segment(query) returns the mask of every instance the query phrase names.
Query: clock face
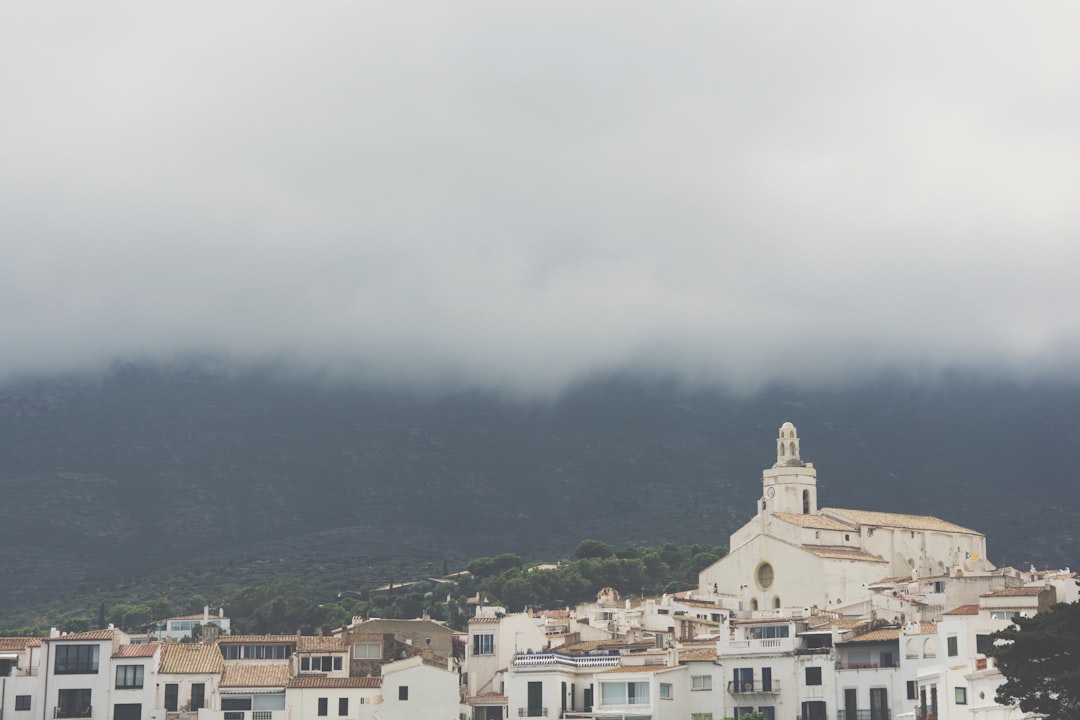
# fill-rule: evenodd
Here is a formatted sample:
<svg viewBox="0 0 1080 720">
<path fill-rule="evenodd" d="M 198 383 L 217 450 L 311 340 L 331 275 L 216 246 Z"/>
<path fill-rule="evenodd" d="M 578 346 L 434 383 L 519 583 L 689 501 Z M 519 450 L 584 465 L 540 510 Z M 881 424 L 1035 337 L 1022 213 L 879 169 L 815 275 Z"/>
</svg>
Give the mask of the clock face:
<svg viewBox="0 0 1080 720">
<path fill-rule="evenodd" d="M 775 495 L 775 487 L 771 487 L 767 489 L 767 494 L 769 498 L 773 498 Z"/>
</svg>

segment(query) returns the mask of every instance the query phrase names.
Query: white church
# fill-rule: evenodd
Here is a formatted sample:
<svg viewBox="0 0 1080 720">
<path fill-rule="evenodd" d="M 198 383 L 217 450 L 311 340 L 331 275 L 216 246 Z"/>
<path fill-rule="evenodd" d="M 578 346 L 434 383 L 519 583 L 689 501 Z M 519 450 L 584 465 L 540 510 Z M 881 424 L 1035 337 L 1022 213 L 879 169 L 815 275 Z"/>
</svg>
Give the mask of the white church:
<svg viewBox="0 0 1080 720">
<path fill-rule="evenodd" d="M 935 517 L 860 510 L 818 507 L 816 468 L 801 459 L 799 439 L 795 425 L 786 421 L 778 431 L 776 464 L 763 471 L 762 490 L 755 517 L 731 536 L 728 555 L 699 573 L 699 591 L 703 597 L 727 598 L 745 612 L 801 606 L 831 611 L 867 597 L 867 586 L 890 577 L 959 576 L 969 572 L 995 569 L 985 558 L 985 535 Z"/>
</svg>

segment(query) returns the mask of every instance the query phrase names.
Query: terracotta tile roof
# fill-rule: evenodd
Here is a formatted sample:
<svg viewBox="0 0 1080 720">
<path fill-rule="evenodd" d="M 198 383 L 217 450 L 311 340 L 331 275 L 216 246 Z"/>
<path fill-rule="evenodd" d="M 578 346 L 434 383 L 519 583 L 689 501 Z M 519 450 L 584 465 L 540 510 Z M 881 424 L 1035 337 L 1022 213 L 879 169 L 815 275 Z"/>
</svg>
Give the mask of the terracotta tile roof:
<svg viewBox="0 0 1080 720">
<path fill-rule="evenodd" d="M 905 635 L 928 635 L 937 634 L 937 623 L 929 622 L 918 623 L 917 627 L 905 627 Z"/>
<path fill-rule="evenodd" d="M 672 669 L 667 666 L 662 664 L 656 665 L 634 665 L 628 666 L 622 665 L 605 670 L 600 671 L 596 674 L 641 673 L 648 673 L 655 672 L 667 669 Z"/>
<path fill-rule="evenodd" d="M 203 620 L 204 615 L 201 613 L 200 613 L 172 617 L 164 619 L 162 622 L 170 621 L 193 620 Z M 222 619 L 215 613 L 211 613 L 206 617 L 209 619 Z"/>
<path fill-rule="evenodd" d="M 41 642 L 41 638 L 19 637 L 0 637 L 0 651 L 21 651 L 28 647 L 33 647 L 40 646 Z"/>
<path fill-rule="evenodd" d="M 112 629 L 102 629 L 85 632 L 77 633 L 72 633 L 56 638 L 44 638 L 43 641 L 55 642 L 58 641 L 65 641 L 112 640 L 116 631 Z"/>
<path fill-rule="evenodd" d="M 382 686 L 382 677 L 331 677 L 312 675 L 303 675 L 289 679 L 287 687 L 296 689 L 301 688 L 327 689 L 348 688 L 378 688 Z"/>
<path fill-rule="evenodd" d="M 843 643 L 859 643 L 878 642 L 898 640 L 900 636 L 900 628 L 883 628 L 867 632 L 843 641 Z"/>
<path fill-rule="evenodd" d="M 937 517 L 872 511 L 829 508 L 822 508 L 821 513 L 833 516 L 839 516 L 838 519 L 863 525 L 904 528 L 905 529 L 964 533 L 969 534 L 981 534 L 976 531 L 942 520 Z"/>
<path fill-rule="evenodd" d="M 567 645 L 560 646 L 552 649 L 554 652 L 558 652 L 566 654 L 586 654 L 594 651 L 602 647 L 609 649 L 616 649 L 625 645 L 625 643 L 619 642 L 614 643 L 610 640 L 596 640 L 592 641 L 584 641 Z"/>
<path fill-rule="evenodd" d="M 297 635 L 223 635 L 218 640 L 219 643 L 243 643 L 250 644 L 254 643 L 273 644 L 290 643 L 295 645 L 297 641 Z"/>
<path fill-rule="evenodd" d="M 866 619 L 854 618 L 830 618 L 826 617 L 816 621 L 812 618 L 807 625 L 812 629 L 817 629 L 833 627 L 837 629 L 852 629 L 867 624 Z"/>
<path fill-rule="evenodd" d="M 693 648 L 680 650 L 678 657 L 681 662 L 704 661 L 715 661 L 717 658 L 717 650 L 715 645 L 711 647 Z"/>
<path fill-rule="evenodd" d="M 802 514 L 782 512 L 773 512 L 772 516 L 785 522 L 800 527 L 814 529 L 837 530 L 854 530 L 856 526 L 850 523 L 846 523 L 834 518 L 829 517 L 819 514 Z"/>
<path fill-rule="evenodd" d="M 238 663 L 225 666 L 219 687 L 285 687 L 289 680 L 289 663 Z"/>
<path fill-rule="evenodd" d="M 507 699 L 505 695 L 496 693 L 486 693 L 471 696 L 466 699 L 466 703 L 470 705 L 484 705 L 507 704 Z"/>
<path fill-rule="evenodd" d="M 297 647 L 297 652 L 345 652 L 348 648 L 341 638 L 330 636 L 299 636 Z"/>
<path fill-rule="evenodd" d="M 469 619 L 469 624 L 498 624 L 503 618 L 474 617 Z"/>
<path fill-rule="evenodd" d="M 892 585 L 912 582 L 912 577 L 908 575 L 906 576 L 899 576 L 884 578 L 873 583 L 870 584 L 874 585 Z"/>
<path fill-rule="evenodd" d="M 163 648 L 158 672 L 165 673 L 179 673 L 220 674 L 224 666 L 224 662 L 220 651 L 216 645 L 200 643 L 167 643 Z"/>
<path fill-rule="evenodd" d="M 714 602 L 702 600 L 688 599 L 681 599 L 677 601 L 680 604 L 694 607 L 709 608 L 721 610 L 726 609 Z"/>
<path fill-rule="evenodd" d="M 802 549 L 824 559 L 848 560 L 881 563 L 887 563 L 888 561 L 881 557 L 855 548 L 824 546 L 802 545 Z"/>
<path fill-rule="evenodd" d="M 113 657 L 122 658 L 153 657 L 162 644 L 160 643 L 147 643 L 143 644 L 129 644 L 120 646 L 117 651 L 113 653 Z"/>
<path fill-rule="evenodd" d="M 987 593 L 981 594 L 980 597 L 1013 597 L 1036 596 L 1045 591 L 1045 587 L 1020 587 L 1016 588 L 1007 588 L 994 591 Z"/>
<path fill-rule="evenodd" d="M 969 604 L 960 606 L 950 611 L 943 613 L 946 615 L 977 615 L 979 612 L 979 606 L 976 604 Z"/>
</svg>

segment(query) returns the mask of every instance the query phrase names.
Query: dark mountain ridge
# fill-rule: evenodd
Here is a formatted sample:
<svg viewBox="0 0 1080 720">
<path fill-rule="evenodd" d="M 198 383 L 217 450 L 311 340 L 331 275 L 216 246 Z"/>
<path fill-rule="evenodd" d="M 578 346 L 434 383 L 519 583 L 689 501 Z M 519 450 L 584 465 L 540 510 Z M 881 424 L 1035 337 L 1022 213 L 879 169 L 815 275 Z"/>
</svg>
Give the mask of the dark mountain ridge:
<svg viewBox="0 0 1080 720">
<path fill-rule="evenodd" d="M 804 456 L 818 467 L 821 505 L 936 515 L 987 533 L 990 559 L 997 564 L 1076 565 L 1080 542 L 1074 530 L 1080 517 L 1072 411 L 1080 400 L 1080 387 L 1055 384 L 992 383 L 960 378 L 933 386 L 894 382 L 815 392 L 774 388 L 745 396 L 682 388 L 675 383 L 622 378 L 586 382 L 559 398 L 530 404 L 479 391 L 423 395 L 369 387 L 309 383 L 268 373 L 220 374 L 125 367 L 95 381 L 43 379 L 0 388 L 0 607 L 26 604 L 88 582 L 96 585 L 160 570 L 245 557 L 400 555 L 460 558 L 511 551 L 535 559 L 568 556 L 581 538 L 594 537 L 618 545 L 660 542 L 726 544 L 728 535 L 751 516 L 760 493 L 760 470 L 772 464 L 777 427 L 789 419 L 799 428 Z"/>
</svg>

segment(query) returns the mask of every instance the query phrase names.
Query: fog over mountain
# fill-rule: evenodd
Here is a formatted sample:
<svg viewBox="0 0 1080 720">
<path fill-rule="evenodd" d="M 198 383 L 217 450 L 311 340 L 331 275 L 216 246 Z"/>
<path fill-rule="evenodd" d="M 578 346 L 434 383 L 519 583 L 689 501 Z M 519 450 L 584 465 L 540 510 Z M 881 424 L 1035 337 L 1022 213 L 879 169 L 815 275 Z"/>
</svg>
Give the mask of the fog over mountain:
<svg viewBox="0 0 1080 720">
<path fill-rule="evenodd" d="M 834 503 L 941 515 L 988 532 L 996 561 L 1068 564 L 1076 560 L 1075 417 L 1080 359 L 1080 43 L 1080 5 L 1062 2 L 882 6 L 836 2 L 629 2 L 143 3 L 103 1 L 90 4 L 10 3 L 0 30 L 0 448 L 0 566 L 12 605 L 85 581 L 226 554 L 519 551 L 557 557 L 586 535 L 621 543 L 666 539 L 722 543 L 752 508 L 777 425 L 792 419 Z"/>
<path fill-rule="evenodd" d="M 934 380 L 953 368 L 1020 380 L 1068 376 L 1080 361 L 1080 248 L 1075 190 L 1080 180 L 1080 48 L 1074 40 L 1080 9 L 1069 3 L 880 7 L 833 3 L 321 3 L 100 3 L 90 5 L 12 4 L 0 29 L 0 243 L 0 374 L 11 380 L 33 374 L 107 369 L 114 361 L 157 362 L 204 354 L 246 364 L 289 362 L 311 376 L 506 390 L 529 396 L 554 394 L 585 378 L 612 371 L 674 375 L 695 386 L 751 390 L 777 380 L 820 387 L 891 375 Z"/>
</svg>

